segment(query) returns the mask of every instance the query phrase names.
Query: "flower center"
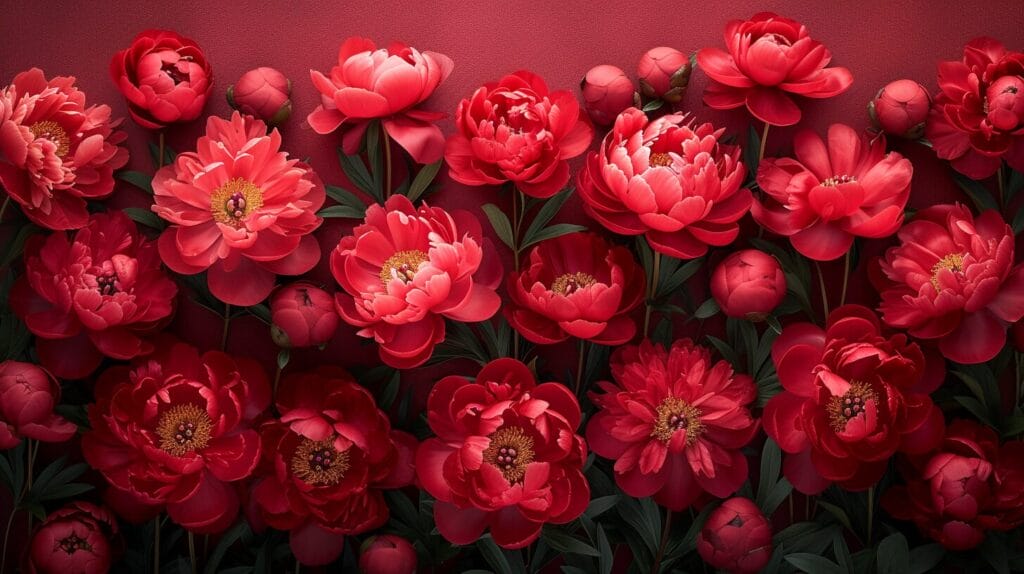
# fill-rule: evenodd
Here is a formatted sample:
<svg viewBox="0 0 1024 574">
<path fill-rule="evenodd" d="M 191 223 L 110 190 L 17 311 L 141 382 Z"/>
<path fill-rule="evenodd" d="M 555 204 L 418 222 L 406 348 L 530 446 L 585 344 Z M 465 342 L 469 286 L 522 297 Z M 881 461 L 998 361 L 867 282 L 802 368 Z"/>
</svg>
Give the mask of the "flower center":
<svg viewBox="0 0 1024 574">
<path fill-rule="evenodd" d="M 407 284 L 412 281 L 421 264 L 429 260 L 427 254 L 418 250 L 407 250 L 398 252 L 391 256 L 381 268 L 380 276 L 382 283 L 386 286 L 394 279 L 398 279 Z"/>
<path fill-rule="evenodd" d="M 159 420 L 156 431 L 160 438 L 160 448 L 175 456 L 181 457 L 189 453 L 205 447 L 209 442 L 213 425 L 206 411 L 193 404 L 175 406 L 163 413 Z"/>
<path fill-rule="evenodd" d="M 166 62 L 162 65 L 161 70 L 168 75 L 175 85 L 177 85 L 187 81 L 190 79 L 188 74 L 181 71 L 178 67 L 178 63 Z M 178 62 L 184 61 L 192 61 L 192 56 L 183 56 L 179 58 Z"/>
<path fill-rule="evenodd" d="M 937 292 L 942 288 L 938 278 L 939 274 L 942 270 L 949 270 L 958 275 L 962 273 L 963 269 L 963 254 L 953 253 L 947 255 L 938 261 L 932 268 L 932 272 L 931 283 Z"/>
<path fill-rule="evenodd" d="M 701 433 L 704 427 L 700 419 L 702 413 L 699 409 L 676 397 L 668 397 L 656 408 L 657 418 L 651 436 L 667 444 L 670 442 L 676 431 L 686 430 L 686 444 L 690 445 Z"/>
<path fill-rule="evenodd" d="M 497 431 L 490 436 L 490 444 L 483 454 L 483 460 L 499 469 L 509 483 L 521 482 L 525 476 L 527 465 L 533 462 L 535 454 L 533 449 L 534 443 L 533 439 L 524 433 L 523 429 L 516 427 L 506 427 Z"/>
<path fill-rule="evenodd" d="M 792 42 L 786 37 L 782 35 L 775 33 L 769 33 L 759 38 L 757 41 L 767 41 L 778 45 L 787 46 L 791 46 Z"/>
<path fill-rule="evenodd" d="M 291 468 L 294 475 L 308 484 L 319 486 L 334 485 L 341 481 L 347 471 L 350 467 L 348 451 L 338 452 L 334 446 L 334 436 L 322 441 L 304 440 L 295 451 L 291 463 Z"/>
<path fill-rule="evenodd" d="M 877 396 L 874 390 L 866 383 L 854 381 L 849 389 L 841 396 L 834 396 L 829 399 L 827 410 L 833 430 L 837 432 L 843 431 L 850 420 L 855 418 L 864 412 L 868 401 L 876 400 Z"/>
<path fill-rule="evenodd" d="M 581 289 L 596 283 L 596 279 L 587 273 L 579 272 L 564 274 L 555 279 L 551 286 L 551 290 L 556 293 L 561 295 L 568 296 Z"/>
<path fill-rule="evenodd" d="M 670 154 L 658 152 L 659 153 L 652 153 L 649 158 L 649 165 L 653 167 L 658 166 L 667 167 L 673 165 L 673 160 Z"/>
<path fill-rule="evenodd" d="M 842 184 L 849 183 L 853 183 L 857 181 L 856 176 L 844 175 L 835 175 L 821 182 L 821 185 L 827 187 L 836 187 Z"/>
<path fill-rule="evenodd" d="M 262 192 L 260 188 L 253 183 L 242 178 L 234 178 L 215 190 L 211 196 L 211 211 L 214 220 L 235 227 L 239 227 L 243 219 L 253 212 L 261 208 L 263 204 Z"/>
<path fill-rule="evenodd" d="M 76 533 L 72 532 L 70 535 L 57 541 L 54 546 L 54 550 L 60 549 L 70 556 L 79 550 L 91 551 L 92 549 L 91 545 L 84 539 L 78 536 Z"/>
<path fill-rule="evenodd" d="M 70 147 L 70 139 L 62 127 L 57 122 L 50 120 L 44 120 L 31 125 L 29 129 L 35 137 L 50 140 L 56 147 L 56 153 L 58 157 L 63 158 L 68 154 Z"/>
</svg>

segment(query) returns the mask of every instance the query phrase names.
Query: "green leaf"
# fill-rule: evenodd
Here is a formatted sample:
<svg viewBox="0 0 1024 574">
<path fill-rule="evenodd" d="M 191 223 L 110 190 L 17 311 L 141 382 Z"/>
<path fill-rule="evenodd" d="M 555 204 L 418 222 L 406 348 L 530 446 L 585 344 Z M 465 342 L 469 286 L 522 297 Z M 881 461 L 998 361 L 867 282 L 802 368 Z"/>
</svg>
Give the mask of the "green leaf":
<svg viewBox="0 0 1024 574">
<path fill-rule="evenodd" d="M 365 215 L 366 206 L 362 199 L 353 193 L 343 188 L 336 186 L 327 185 L 325 188 L 326 194 L 340 205 L 346 206 L 362 214 L 358 217 L 362 219 Z"/>
<path fill-rule="evenodd" d="M 972 201 L 975 205 L 978 211 L 984 211 L 990 209 L 998 209 L 998 205 L 995 199 L 987 188 L 978 181 L 969 178 L 957 172 L 953 172 L 953 177 L 957 184 Z"/>
<path fill-rule="evenodd" d="M 844 509 L 836 505 L 824 501 L 819 498 L 816 503 L 834 516 L 847 530 L 854 531 L 852 523 L 848 515 Z"/>
<path fill-rule="evenodd" d="M 664 100 L 657 99 L 651 101 L 647 103 L 643 106 L 642 111 L 646 113 L 655 111 L 661 108 L 665 104 Z"/>
<path fill-rule="evenodd" d="M 589 518 L 593 519 L 614 507 L 619 502 L 620 496 L 618 495 L 609 495 L 606 496 L 595 498 L 590 502 L 585 512 L 585 513 Z"/>
<path fill-rule="evenodd" d="M 599 523 L 596 527 L 596 539 L 597 547 L 600 553 L 598 560 L 599 570 L 600 574 L 610 574 L 614 563 L 614 555 L 608 539 L 602 526 Z"/>
<path fill-rule="evenodd" d="M 904 574 L 909 568 L 910 562 L 909 551 L 907 541 L 902 533 L 896 533 L 887 537 L 880 542 L 876 551 L 877 559 L 878 574 Z"/>
<path fill-rule="evenodd" d="M 756 503 L 762 510 L 766 516 L 771 516 L 771 511 L 765 509 L 765 502 L 771 489 L 778 481 L 779 475 L 781 471 L 782 461 L 782 453 L 780 448 L 774 440 L 769 437 L 766 441 L 762 450 L 759 481 L 757 491 Z"/>
<path fill-rule="evenodd" d="M 340 166 L 348 179 L 359 189 L 372 197 L 379 203 L 383 203 L 383 196 L 381 192 L 374 184 L 373 178 L 367 169 L 361 157 L 357 155 L 347 155 L 338 147 L 338 154 Z"/>
<path fill-rule="evenodd" d="M 512 574 L 512 569 L 508 561 L 501 550 L 488 534 L 477 541 L 476 545 L 487 562 L 494 569 L 497 574 Z"/>
<path fill-rule="evenodd" d="M 382 155 L 382 145 L 380 142 L 381 128 L 380 121 L 374 120 L 370 122 L 365 134 L 365 147 L 370 167 L 371 178 L 375 189 L 382 190 L 384 185 L 383 181 L 385 176 Z"/>
<path fill-rule="evenodd" d="M 942 560 L 946 553 L 945 549 L 941 544 L 933 543 L 913 548 L 909 553 L 909 567 L 906 574 L 924 574 L 937 566 Z"/>
<path fill-rule="evenodd" d="M 315 214 L 322 218 L 336 218 L 363 219 L 365 216 L 365 210 L 361 210 L 345 205 L 334 205 L 322 209 Z"/>
<path fill-rule="evenodd" d="M 418 172 L 412 182 L 407 194 L 410 201 L 415 202 L 426 191 L 437 175 L 444 160 L 439 160 L 436 162 L 425 165 Z"/>
<path fill-rule="evenodd" d="M 511 249 L 515 250 L 515 241 L 513 235 L 513 228 L 506 214 L 500 208 L 493 204 L 486 204 L 481 207 L 491 224 L 498 238 L 507 246 Z"/>
<path fill-rule="evenodd" d="M 1014 234 L 1018 235 L 1024 232 L 1024 209 L 1018 209 L 1013 219 L 1012 224 L 1012 229 Z"/>
<path fill-rule="evenodd" d="M 5 253 L 0 267 L 6 267 L 10 264 L 23 253 L 26 241 L 32 235 L 42 229 L 32 224 L 26 224 L 19 228 L 17 233 L 13 239 L 9 241 L 7 249 Z"/>
<path fill-rule="evenodd" d="M 150 210 L 142 208 L 129 207 L 123 209 L 123 212 L 134 221 L 142 225 L 158 230 L 163 230 L 166 226 L 166 222 Z"/>
<path fill-rule="evenodd" d="M 544 228 L 557 214 L 565 202 L 573 192 L 573 188 L 570 187 L 563 190 L 545 201 L 524 234 L 523 241 L 526 243 Z"/>
<path fill-rule="evenodd" d="M 785 560 L 802 571 L 817 574 L 844 574 L 842 569 L 835 563 L 822 556 L 808 553 L 794 553 L 785 556 Z"/>
<path fill-rule="evenodd" d="M 600 557 L 600 552 L 589 544 L 558 528 L 548 525 L 542 531 L 541 538 L 554 549 L 560 552 L 572 554 L 577 554 L 594 557 Z"/>
<path fill-rule="evenodd" d="M 290 360 L 290 353 L 288 349 L 282 349 L 278 352 L 276 362 L 278 370 L 282 370 L 286 367 Z"/>
<path fill-rule="evenodd" d="M 537 243 L 564 235 L 572 233 L 586 230 L 586 227 L 574 224 L 559 223 L 545 228 L 539 231 L 522 244 L 521 251 Z"/>
<path fill-rule="evenodd" d="M 709 298 L 701 304 L 694 312 L 693 316 L 698 319 L 706 319 L 713 316 L 718 313 L 720 309 L 716 301 L 712 298 Z"/>
<path fill-rule="evenodd" d="M 272 322 L 270 311 L 266 304 L 259 304 L 246 307 L 246 311 L 259 319 L 264 323 L 270 325 Z"/>
<path fill-rule="evenodd" d="M 159 146 L 157 142 L 149 141 L 148 145 L 152 161 L 155 168 L 160 167 L 161 163 L 159 160 L 160 153 L 159 152 Z M 175 160 L 177 153 L 169 146 L 165 145 L 164 149 L 162 166 L 166 166 L 172 164 Z"/>
<path fill-rule="evenodd" d="M 152 185 L 152 181 L 153 177 L 142 172 L 125 170 L 117 172 L 116 177 L 121 180 L 126 182 L 141 190 L 153 196 L 154 192 Z"/>
<path fill-rule="evenodd" d="M 743 157 L 749 177 L 753 178 L 757 173 L 759 161 L 758 156 L 760 150 L 761 138 L 757 130 L 751 125 L 748 131 L 747 145 L 743 149 Z"/>
<path fill-rule="evenodd" d="M 216 546 L 206 561 L 206 565 L 204 571 L 205 574 L 216 574 L 219 570 L 218 568 L 224 556 L 230 547 L 244 535 L 247 531 L 251 532 L 249 525 L 245 520 L 241 520 L 230 529 L 223 534 Z"/>
<path fill-rule="evenodd" d="M 955 396 L 954 398 L 958 403 L 969 411 L 977 418 L 988 426 L 998 430 L 998 427 L 990 417 L 989 410 L 979 401 L 973 397 L 963 396 Z"/>
<path fill-rule="evenodd" d="M 68 483 L 58 486 L 52 487 L 38 497 L 38 501 L 46 501 L 71 498 L 94 489 L 93 485 L 85 483 Z"/>
<path fill-rule="evenodd" d="M 1008 549 L 1006 541 L 998 534 L 990 532 L 985 538 L 982 543 L 978 548 L 978 552 L 993 569 L 997 574 L 1009 574 L 1010 572 Z"/>
<path fill-rule="evenodd" d="M 394 403 L 399 391 L 401 378 L 401 372 L 396 369 L 382 389 L 377 402 L 381 409 L 388 411 Z"/>
</svg>

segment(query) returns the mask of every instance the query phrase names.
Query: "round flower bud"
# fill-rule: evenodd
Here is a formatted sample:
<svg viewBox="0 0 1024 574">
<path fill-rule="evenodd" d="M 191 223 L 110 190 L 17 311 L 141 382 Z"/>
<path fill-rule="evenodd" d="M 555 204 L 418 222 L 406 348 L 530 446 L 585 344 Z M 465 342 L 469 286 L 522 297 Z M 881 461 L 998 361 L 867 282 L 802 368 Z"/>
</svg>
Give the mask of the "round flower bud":
<svg viewBox="0 0 1024 574">
<path fill-rule="evenodd" d="M 880 90 L 869 104 L 869 113 L 876 126 L 885 133 L 909 139 L 917 139 L 923 136 L 925 122 L 931 105 L 931 98 L 927 90 L 918 83 L 908 79 L 901 79 L 890 83 Z"/>
<path fill-rule="evenodd" d="M 259 67 L 245 73 L 234 86 L 229 87 L 227 91 L 227 102 L 235 109 L 263 120 L 271 127 L 278 126 L 290 117 L 292 110 L 292 103 L 290 99 L 291 83 L 279 70 L 267 67 Z"/>
<path fill-rule="evenodd" d="M 736 574 L 752 574 L 760 571 L 768 562 L 772 553 L 772 533 L 770 524 L 760 510 L 751 500 L 741 497 L 735 497 L 727 500 L 710 514 L 698 537 L 697 548 L 699 554 L 710 566 Z"/>
<path fill-rule="evenodd" d="M 112 514 L 107 510 L 90 503 L 76 501 L 50 514 L 36 531 L 30 543 L 27 571 L 33 573 L 63 573 L 102 574 L 109 571 L 112 560 L 110 537 L 117 532 L 117 524 Z"/>
<path fill-rule="evenodd" d="M 717 266 L 711 277 L 711 293 L 721 310 L 729 317 L 744 318 L 754 321 L 762 321 L 786 296 L 786 282 L 784 274 L 778 261 L 770 255 L 755 249 L 748 249 L 731 254 Z"/>
<path fill-rule="evenodd" d="M 689 57 L 676 49 L 665 47 L 656 47 L 646 52 L 639 60 L 637 70 L 641 91 L 648 97 L 659 98 L 672 103 L 679 102 L 683 97 L 690 78 L 693 66 Z"/>
<path fill-rule="evenodd" d="M 272 296 L 271 303 L 272 335 L 276 344 L 282 347 L 303 347 L 321 345 L 329 341 L 337 329 L 339 318 L 335 310 L 333 297 L 325 291 L 309 283 L 300 281 L 283 287 Z"/>
<path fill-rule="evenodd" d="M 411 574 L 417 571 L 417 557 L 415 549 L 406 539 L 393 535 L 379 535 L 368 539 L 362 546 L 359 561 L 360 571 L 365 574 Z"/>
<path fill-rule="evenodd" d="M 591 119 L 595 124 L 607 126 L 613 124 L 617 115 L 633 104 L 635 89 L 633 84 L 622 69 L 611 65 L 599 65 L 590 69 L 586 74 L 580 85 L 585 104 L 585 108 Z"/>
</svg>

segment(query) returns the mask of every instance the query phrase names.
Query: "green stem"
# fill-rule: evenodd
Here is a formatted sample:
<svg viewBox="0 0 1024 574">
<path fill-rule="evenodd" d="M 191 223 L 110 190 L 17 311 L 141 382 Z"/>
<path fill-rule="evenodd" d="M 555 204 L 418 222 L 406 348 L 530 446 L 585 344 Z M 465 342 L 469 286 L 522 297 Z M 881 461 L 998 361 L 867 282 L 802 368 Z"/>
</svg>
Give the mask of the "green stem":
<svg viewBox="0 0 1024 574">
<path fill-rule="evenodd" d="M 301 564 L 298 558 L 296 558 L 295 569 L 295 574 L 300 574 Z"/>
<path fill-rule="evenodd" d="M 0 207 L 0 222 L 2 222 L 3 218 L 8 207 L 11 201 L 11 197 L 8 195 L 5 199 L 3 203 Z"/>
<path fill-rule="evenodd" d="M 663 527 L 660 541 L 657 553 L 651 568 L 651 574 L 659 574 L 662 561 L 671 529 L 673 513 L 670 509 L 666 509 L 666 518 Z"/>
<path fill-rule="evenodd" d="M 1000 166 L 997 171 L 997 179 L 998 195 L 997 199 L 1000 213 L 1002 213 L 1004 206 L 1004 167 L 1002 163 L 1000 163 Z"/>
<path fill-rule="evenodd" d="M 28 460 L 27 460 L 25 493 L 26 495 L 31 491 L 34 479 L 34 466 L 38 453 L 39 446 L 40 442 L 29 438 L 27 442 Z M 33 516 L 31 512 L 27 512 L 27 530 L 30 534 L 32 528 Z"/>
<path fill-rule="evenodd" d="M 844 256 L 844 271 L 842 288 L 840 300 L 840 306 L 845 305 L 849 279 L 849 275 L 851 271 L 851 257 L 849 249 Z"/>
<path fill-rule="evenodd" d="M 825 283 L 823 271 L 819 262 L 815 260 L 814 264 L 817 271 L 821 293 L 822 305 L 824 313 L 824 321 L 827 322 L 830 311 L 827 296 L 827 289 Z"/>
<path fill-rule="evenodd" d="M 154 519 L 154 546 L 153 569 L 154 574 L 159 574 L 160 566 L 160 540 L 161 520 L 158 514 Z"/>
<path fill-rule="evenodd" d="M 384 197 L 385 201 L 389 198 L 392 191 L 392 163 L 390 139 L 386 130 L 382 124 L 380 127 L 380 131 L 382 138 L 385 163 L 385 182 Z"/>
<path fill-rule="evenodd" d="M 192 574 L 197 574 L 197 568 L 195 546 L 194 535 L 190 530 L 187 535 L 189 554 L 191 569 Z"/>
<path fill-rule="evenodd" d="M 157 170 L 161 169 L 163 165 L 165 151 L 165 132 L 162 130 L 158 132 L 158 147 Z"/>
<path fill-rule="evenodd" d="M 228 340 L 232 309 L 230 304 L 225 304 L 225 310 L 221 343 L 221 350 L 226 351 Z"/>
<path fill-rule="evenodd" d="M 272 398 L 276 398 L 276 395 L 282 373 L 283 369 L 281 367 L 279 363 L 276 369 L 272 387 Z"/>
<path fill-rule="evenodd" d="M 583 339 L 578 339 L 578 354 L 577 377 L 576 377 L 574 393 L 578 397 L 584 374 L 585 357 L 587 353 L 587 341 Z"/>
<path fill-rule="evenodd" d="M 648 286 L 648 292 L 644 320 L 644 331 L 643 329 L 644 338 L 648 338 L 649 334 L 649 329 L 654 299 L 657 294 L 657 287 L 660 280 L 660 274 L 661 254 L 655 250 L 653 253 L 653 267 L 650 282 Z"/>
<path fill-rule="evenodd" d="M 874 487 L 870 487 L 867 492 L 867 536 L 866 545 L 871 546 L 872 542 L 874 511 Z"/>
<path fill-rule="evenodd" d="M 20 496 L 19 499 L 14 501 L 7 521 L 3 536 L 2 557 L 0 557 L 0 572 L 6 572 L 5 568 L 6 562 L 9 537 L 10 531 L 13 523 L 14 517 L 17 511 L 17 507 L 20 502 Z"/>
<path fill-rule="evenodd" d="M 763 129 L 760 142 L 759 153 L 758 157 L 759 163 L 764 157 L 766 149 L 766 144 L 770 125 L 766 122 Z"/>
</svg>

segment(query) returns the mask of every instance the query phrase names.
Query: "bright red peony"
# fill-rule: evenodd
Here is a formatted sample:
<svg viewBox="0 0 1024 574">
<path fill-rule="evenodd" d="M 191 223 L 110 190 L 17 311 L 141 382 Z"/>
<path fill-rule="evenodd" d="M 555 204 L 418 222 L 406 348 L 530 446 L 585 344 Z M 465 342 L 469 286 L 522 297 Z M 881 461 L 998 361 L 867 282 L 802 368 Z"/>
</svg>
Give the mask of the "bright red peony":
<svg viewBox="0 0 1024 574">
<path fill-rule="evenodd" d="M 273 289 L 276 275 L 300 275 L 312 269 L 320 259 L 320 248 L 312 233 L 323 221 L 315 214 L 326 198 L 323 184 L 310 167 L 281 150 L 281 135 L 276 129 L 269 133 L 263 121 L 234 112 L 229 121 L 211 115 L 207 123 L 206 135 L 197 140 L 197 151 L 179 154 L 174 163 L 161 169 L 154 178 L 155 205 L 153 211 L 172 224 L 160 237 L 158 244 L 161 257 L 172 270 L 189 276 L 208 270 L 207 280 L 211 293 L 225 303 L 240 306 L 255 305 L 267 297 Z"/>
<path fill-rule="evenodd" d="M 737 221 L 750 209 L 751 192 L 742 186 L 746 171 L 738 156 L 738 148 L 720 143 L 724 130 L 717 130 L 710 124 L 695 124 L 682 114 L 670 114 L 652 121 L 639 109 L 629 108 L 619 116 L 597 152 L 591 152 L 578 177 L 578 191 L 588 214 L 612 232 L 624 235 L 645 235 L 654 250 L 673 257 L 691 259 L 704 255 L 709 246 L 724 246 L 735 240 L 739 232 Z"/>
<path fill-rule="evenodd" d="M 975 218 L 963 205 L 938 205 L 918 212 L 913 220 L 899 231 L 900 245 L 889 249 L 881 263 L 882 276 L 875 277 L 882 301 L 879 309 L 886 323 L 921 339 L 937 339 L 942 354 L 953 361 L 966 364 L 986 362 L 996 356 L 1004 346 L 1008 326 L 1024 317 L 1024 264 L 1014 265 L 1014 234 L 996 211 L 990 210 Z"/>
<path fill-rule="evenodd" d="M 264 446 L 262 471 L 251 493 L 256 509 L 263 522 L 276 529 L 290 531 L 290 545 L 299 562 L 312 566 L 328 564 L 338 557 L 344 549 L 343 536 L 357 534 L 383 526 L 390 516 L 381 489 L 403 487 L 413 480 L 406 461 L 413 457 L 415 438 L 392 430 L 386 414 L 379 410 L 368 391 L 356 383 L 348 373 L 337 368 L 326 367 L 314 372 L 287 376 L 282 383 L 276 401 L 280 419 L 265 423 L 261 429 Z"/>
<path fill-rule="evenodd" d="M 754 249 L 748 249 L 732 253 L 719 263 L 711 275 L 710 290 L 713 297 L 726 316 L 754 321 L 762 321 L 782 302 L 786 295 L 787 285 L 784 273 L 777 259 L 765 252 Z"/>
<path fill-rule="evenodd" d="M 727 25 L 723 35 L 729 52 L 716 48 L 703 48 L 697 52 L 697 64 L 711 78 L 703 97 L 704 103 L 715 109 L 731 109 L 745 106 L 751 114 L 767 124 L 785 126 L 796 124 L 801 120 L 801 111 L 792 97 L 830 98 L 847 90 L 854 80 L 848 69 L 841 67 L 827 67 L 833 55 L 822 43 L 811 38 L 806 27 L 795 21 L 766 11 L 755 15 L 749 20 L 732 20 Z"/>
<path fill-rule="evenodd" d="M 783 390 L 767 403 L 763 416 L 765 431 L 787 453 L 783 468 L 785 475 L 799 492 L 816 495 L 834 481 L 847 490 L 866 490 L 881 478 L 894 452 L 923 453 L 937 446 L 943 435 L 943 416 L 928 394 L 942 383 L 941 359 L 933 356 L 927 362 L 920 348 L 903 334 L 885 335 L 875 314 L 864 306 L 848 305 L 834 310 L 829 316 L 826 331 L 810 323 L 788 324 L 772 345 L 772 355 Z"/>
<path fill-rule="evenodd" d="M 925 134 L 939 158 L 950 160 L 954 169 L 973 179 L 984 179 L 996 173 L 1003 159 L 1015 170 L 1024 172 L 1024 53 L 1007 51 L 1001 43 L 993 39 L 982 37 L 973 40 L 966 45 L 962 61 L 944 61 L 939 64 L 938 75 L 939 92 L 936 96 L 926 126 Z"/>
<path fill-rule="evenodd" d="M 429 359 L 435 345 L 445 339 L 445 318 L 466 322 L 478 322 L 490 318 L 499 309 L 501 301 L 495 290 L 501 279 L 501 266 L 493 252 L 486 254 L 490 242 L 483 242 L 479 222 L 468 213 L 460 211 L 450 214 L 442 209 L 423 204 L 417 210 L 405 196 L 395 195 L 384 206 L 373 205 L 368 208 L 365 222 L 355 228 L 352 235 L 342 238 L 331 257 L 331 271 L 344 291 L 334 295 L 338 312 L 345 321 L 360 328 L 359 336 L 374 338 L 379 344 L 380 358 L 394 368 L 414 368 Z"/>
<path fill-rule="evenodd" d="M 926 121 L 931 103 L 931 96 L 925 88 L 915 81 L 908 79 L 901 79 L 890 82 L 880 90 L 868 105 L 869 114 L 876 127 L 889 135 L 911 139 L 917 139 L 923 136 Z"/>
<path fill-rule="evenodd" d="M 621 345 L 632 339 L 636 332 L 636 324 L 628 314 L 643 302 L 646 286 L 645 274 L 628 249 L 621 246 L 612 246 L 600 236 L 590 233 L 572 233 L 541 242 L 530 252 L 528 264 L 522 272 L 509 274 L 508 291 L 511 302 L 503 310 L 511 325 L 527 339 L 538 344 L 552 344 L 574 337 L 606 345 Z"/>
<path fill-rule="evenodd" d="M 615 482 L 628 496 L 639 497 L 653 496 L 656 503 L 678 512 L 691 505 L 705 492 L 717 497 L 731 496 L 747 478 L 748 466 L 741 449 L 748 444 L 759 428 L 749 409 L 757 394 L 750 376 L 735 374 L 726 360 L 713 361 L 709 351 L 686 338 L 675 342 L 669 350 L 648 341 L 620 348 L 612 357 L 611 369 L 615 382 L 600 382 L 603 394 L 591 393 L 591 399 L 599 409 L 587 424 L 587 438 L 593 451 L 600 456 L 614 460 Z"/>
<path fill-rule="evenodd" d="M 248 478 L 255 468 L 261 453 L 260 437 L 252 426 L 270 402 L 270 389 L 261 367 L 252 359 L 234 358 L 214 350 L 201 355 L 191 346 L 166 339 L 160 342 L 157 352 L 130 367 L 118 366 L 107 369 L 96 384 L 96 403 L 88 409 L 92 429 L 82 436 L 82 448 L 86 461 L 117 488 L 147 504 L 165 504 L 170 519 L 192 532 L 217 533 L 232 525 L 239 511 L 239 498 L 232 483 Z"/>
<path fill-rule="evenodd" d="M 314 70 L 310 72 L 313 84 L 320 93 L 321 103 L 307 118 L 309 124 L 318 134 L 327 134 L 341 129 L 345 154 L 356 154 L 371 120 L 381 119 L 383 129 L 420 164 L 432 163 L 441 159 L 444 151 L 444 136 L 434 122 L 445 117 L 444 113 L 421 110 L 414 108 L 431 96 L 435 90 L 451 73 L 454 64 L 448 56 L 430 51 L 421 52 L 400 42 L 393 42 L 386 48 L 378 49 L 372 41 L 361 37 L 350 37 L 340 46 L 337 65 L 327 75 Z"/>
<path fill-rule="evenodd" d="M 504 357 L 486 364 L 473 381 L 455 375 L 437 381 L 428 398 L 428 423 L 437 436 L 421 443 L 416 455 L 416 473 L 423 488 L 436 499 L 433 515 L 441 535 L 455 545 L 473 544 L 487 528 L 496 543 L 505 549 L 523 548 L 537 539 L 545 523 L 563 524 L 573 521 L 587 508 L 591 491 L 581 469 L 586 458 L 586 444 L 576 432 L 581 420 L 580 406 L 570 390 L 560 383 L 536 384 L 533 373 L 522 362 Z"/>
<path fill-rule="evenodd" d="M 542 77 L 527 71 L 519 71 L 477 89 L 471 97 L 460 102 L 456 115 L 456 132 L 446 140 L 445 158 L 452 179 L 468 185 L 495 185 L 512 181 L 524 194 L 538 198 L 552 197 L 570 181 L 568 160 L 584 153 L 591 143 L 593 132 L 573 93 L 563 90 L 550 92 Z"/>
<path fill-rule="evenodd" d="M 205 54 L 195 41 L 168 30 L 147 30 L 138 34 L 128 48 L 115 54 L 110 65 L 111 78 L 127 101 L 131 116 L 141 126 L 148 129 L 161 129 L 171 124 L 196 120 L 202 112 L 213 86 L 213 72 Z"/>
<path fill-rule="evenodd" d="M 634 101 L 635 88 L 632 82 L 622 69 L 611 65 L 599 65 L 588 70 L 583 79 L 580 86 L 585 108 L 591 120 L 596 124 L 603 126 L 611 125 L 620 113 L 633 105 Z"/>
<path fill-rule="evenodd" d="M 734 574 L 756 574 L 766 566 L 773 553 L 771 524 L 758 507 L 749 498 L 735 497 L 725 501 L 709 515 L 697 539 L 697 550 L 702 559 L 715 568 Z"/>
<path fill-rule="evenodd" d="M 172 313 L 177 287 L 162 269 L 155 243 L 141 236 L 132 220 L 119 211 L 91 215 L 87 226 L 69 237 L 63 232 L 29 238 L 25 251 L 26 271 L 11 290 L 11 307 L 36 336 L 36 347 L 41 363 L 58 376 L 64 378 L 82 378 L 95 371 L 104 356 L 124 360 L 153 352 L 151 337 Z"/>
<path fill-rule="evenodd" d="M 86 502 L 74 501 L 48 515 L 35 532 L 29 544 L 29 551 L 26 571 L 30 574 L 104 574 L 109 572 L 114 556 L 111 539 L 117 533 L 118 527 L 116 519 L 108 509 Z"/>
<path fill-rule="evenodd" d="M 34 68 L 17 75 L 9 86 L 0 91 L 0 185 L 34 223 L 53 230 L 76 229 L 85 226 L 88 219 L 87 200 L 104 198 L 112 193 L 115 185 L 113 171 L 124 166 L 128 160 L 128 150 L 118 145 L 127 138 L 124 132 L 116 129 L 122 120 L 111 120 L 111 109 L 105 105 L 86 106 L 86 95 L 77 89 L 74 77 L 57 76 L 48 81 L 41 70 Z"/>
<path fill-rule="evenodd" d="M 73 437 L 77 429 L 75 425 L 55 413 L 54 408 L 60 399 L 60 385 L 50 374 L 33 364 L 7 360 L 0 363 L 0 451 L 16 447 L 24 437 L 45 442 L 63 442 Z"/>
<path fill-rule="evenodd" d="M 870 141 L 845 124 L 834 124 L 829 128 L 827 142 L 809 130 L 798 132 L 794 138 L 795 158 L 764 159 L 758 170 L 757 183 L 764 192 L 763 200 L 753 202 L 751 212 L 757 222 L 772 232 L 789 237 L 794 247 L 805 256 L 818 261 L 826 261 L 840 258 L 850 250 L 855 237 L 880 238 L 892 235 L 903 222 L 905 206 L 910 195 L 913 170 L 911 162 L 896 152 L 886 153 L 884 138 L 879 137 Z"/>
</svg>

